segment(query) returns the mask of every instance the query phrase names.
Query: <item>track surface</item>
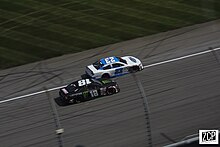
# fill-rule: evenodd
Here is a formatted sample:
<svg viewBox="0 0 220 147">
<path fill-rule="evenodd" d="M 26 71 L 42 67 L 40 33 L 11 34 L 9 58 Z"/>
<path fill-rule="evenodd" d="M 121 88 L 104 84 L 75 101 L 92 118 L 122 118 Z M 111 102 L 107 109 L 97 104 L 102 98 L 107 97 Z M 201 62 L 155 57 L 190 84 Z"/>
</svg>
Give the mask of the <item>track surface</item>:
<svg viewBox="0 0 220 147">
<path fill-rule="evenodd" d="M 115 79 L 119 84 L 121 88 L 121 92 L 117 95 L 105 97 L 84 103 L 62 107 L 55 104 L 59 115 L 61 125 L 65 131 L 62 137 L 63 147 L 73 147 L 79 145 L 86 147 L 132 147 L 149 146 L 149 134 L 147 127 L 148 125 L 144 108 L 144 104 L 143 93 L 137 85 L 142 85 L 147 98 L 150 114 L 150 121 L 153 145 L 158 146 L 166 145 L 180 140 L 188 135 L 198 133 L 198 129 L 207 129 L 216 128 L 220 129 L 220 117 L 218 117 L 220 112 L 220 93 L 219 89 L 220 85 L 220 51 L 216 51 L 206 54 L 144 69 L 144 70 L 133 75 L 129 75 Z M 137 39 L 99 48 L 84 52 L 65 56 L 1 71 L 0 92 L 0 99 L 4 100 L 18 96 L 35 92 L 48 88 L 56 87 L 67 84 L 73 80 L 77 80 L 83 72 L 85 66 L 99 58 L 111 55 L 133 55 L 138 57 L 142 60 L 144 65 L 150 64 L 205 50 L 211 47 L 216 47 L 220 46 L 220 21 L 216 21 L 207 23 Z M 32 96 L 0 104 L 0 141 L 2 147 L 55 146 L 59 146 L 58 139 L 55 133 L 56 127 L 52 109 L 46 93 Z M 58 96 L 58 90 L 49 91 L 50 98 L 55 100 Z M 138 78 L 141 83 L 136 82 Z"/>
</svg>

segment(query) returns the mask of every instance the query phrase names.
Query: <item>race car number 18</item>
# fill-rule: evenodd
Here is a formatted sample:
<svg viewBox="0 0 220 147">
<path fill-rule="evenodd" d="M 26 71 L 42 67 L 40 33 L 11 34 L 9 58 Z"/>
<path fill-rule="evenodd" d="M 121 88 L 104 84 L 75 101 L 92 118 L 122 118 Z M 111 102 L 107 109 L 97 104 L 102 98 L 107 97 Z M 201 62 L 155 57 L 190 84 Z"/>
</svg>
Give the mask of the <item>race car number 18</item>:
<svg viewBox="0 0 220 147">
<path fill-rule="evenodd" d="M 82 79 L 84 80 L 79 80 L 78 83 L 79 86 L 83 86 L 91 83 L 92 82 L 88 79 Z"/>
<path fill-rule="evenodd" d="M 98 95 L 98 91 L 96 90 L 92 90 L 91 92 L 90 90 L 91 97 L 97 97 Z"/>
</svg>

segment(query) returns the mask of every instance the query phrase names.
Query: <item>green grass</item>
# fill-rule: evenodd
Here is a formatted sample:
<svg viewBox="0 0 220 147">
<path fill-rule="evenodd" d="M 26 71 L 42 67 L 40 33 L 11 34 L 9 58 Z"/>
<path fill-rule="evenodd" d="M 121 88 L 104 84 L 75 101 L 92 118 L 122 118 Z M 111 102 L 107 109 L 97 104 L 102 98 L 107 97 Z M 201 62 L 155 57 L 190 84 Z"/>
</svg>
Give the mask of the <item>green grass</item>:
<svg viewBox="0 0 220 147">
<path fill-rule="evenodd" d="M 59 0 L 18 0 L 14 1 L 8 0 L 0 0 L 0 69 L 6 68 L 58 56 L 69 53 L 77 52 L 93 48 L 130 39 L 153 34 L 178 28 L 204 22 L 217 19 L 220 17 L 220 2 L 217 0 L 136 0 Z"/>
</svg>

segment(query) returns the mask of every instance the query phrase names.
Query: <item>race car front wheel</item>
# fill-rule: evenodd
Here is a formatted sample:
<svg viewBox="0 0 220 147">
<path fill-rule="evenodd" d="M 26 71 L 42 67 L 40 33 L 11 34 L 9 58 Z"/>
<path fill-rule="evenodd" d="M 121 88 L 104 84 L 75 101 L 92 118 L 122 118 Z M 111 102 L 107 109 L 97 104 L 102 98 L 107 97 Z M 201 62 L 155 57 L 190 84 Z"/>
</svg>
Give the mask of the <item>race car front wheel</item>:
<svg viewBox="0 0 220 147">
<path fill-rule="evenodd" d="M 110 95 L 115 94 L 117 90 L 116 89 L 115 87 L 109 87 L 107 90 L 107 94 Z"/>
</svg>

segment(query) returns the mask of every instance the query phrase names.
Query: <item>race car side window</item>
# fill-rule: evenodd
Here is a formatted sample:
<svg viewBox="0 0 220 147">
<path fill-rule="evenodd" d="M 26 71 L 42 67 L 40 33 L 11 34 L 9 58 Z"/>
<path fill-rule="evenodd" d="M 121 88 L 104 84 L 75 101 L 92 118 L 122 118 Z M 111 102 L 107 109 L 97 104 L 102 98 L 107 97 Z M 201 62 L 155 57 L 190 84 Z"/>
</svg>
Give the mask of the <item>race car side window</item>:
<svg viewBox="0 0 220 147">
<path fill-rule="evenodd" d="M 102 68 L 105 70 L 108 69 L 111 69 L 111 66 L 109 65 Z"/>
<path fill-rule="evenodd" d="M 113 66 L 113 68 L 124 66 L 122 64 L 118 63 L 114 63 Z"/>
<path fill-rule="evenodd" d="M 86 90 L 85 87 L 79 87 L 79 89 L 75 92 L 82 92 Z"/>
<path fill-rule="evenodd" d="M 89 86 L 88 84 L 88 88 L 91 90 L 95 89 L 99 89 L 99 85 L 94 84 L 90 84 Z"/>
</svg>

